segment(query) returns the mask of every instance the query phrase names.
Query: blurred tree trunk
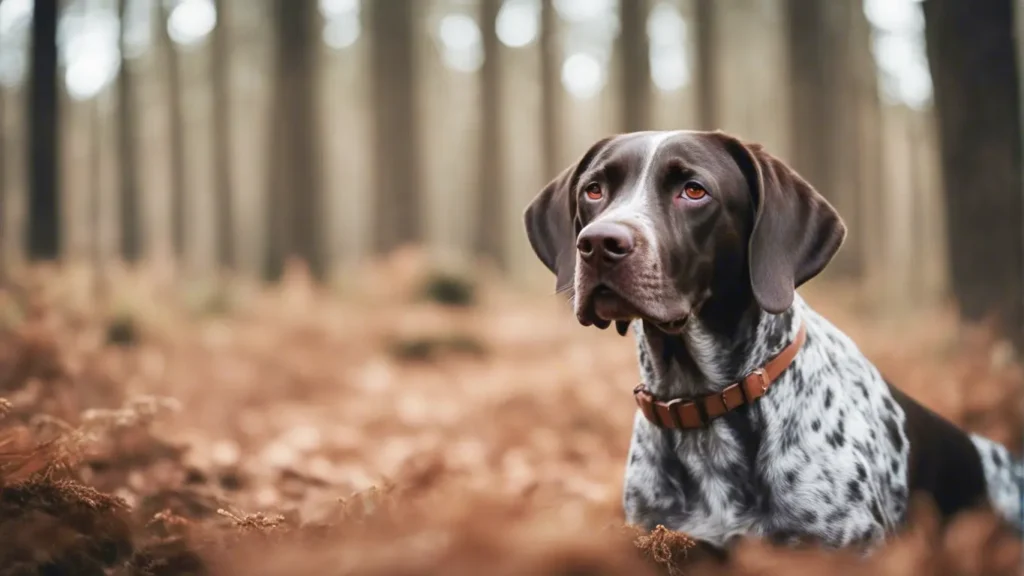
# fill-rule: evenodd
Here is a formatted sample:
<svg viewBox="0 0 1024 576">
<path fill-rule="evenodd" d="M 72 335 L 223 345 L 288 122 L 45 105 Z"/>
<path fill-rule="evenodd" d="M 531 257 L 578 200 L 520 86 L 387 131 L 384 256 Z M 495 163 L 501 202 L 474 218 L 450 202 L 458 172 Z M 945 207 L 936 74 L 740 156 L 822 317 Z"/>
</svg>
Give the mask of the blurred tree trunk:
<svg viewBox="0 0 1024 576">
<path fill-rule="evenodd" d="M 481 108 L 482 118 L 480 160 L 480 179 L 478 196 L 477 245 L 479 253 L 503 270 L 506 264 L 504 252 L 504 193 L 502 131 L 502 117 L 501 46 L 497 36 L 495 23 L 503 0 L 483 0 L 481 18 L 483 43 L 485 58 L 480 75 L 482 99 Z"/>
<path fill-rule="evenodd" d="M 28 96 L 29 188 L 28 250 L 30 258 L 37 260 L 56 260 L 59 256 L 60 238 L 59 171 L 59 108 L 57 30 L 59 0 L 36 0 L 33 5 L 31 64 Z"/>
<path fill-rule="evenodd" d="M 717 46 L 716 15 L 715 0 L 695 0 L 696 17 L 697 77 L 698 122 L 701 129 L 706 130 L 714 130 L 720 128 L 721 116 L 718 104 Z"/>
<path fill-rule="evenodd" d="M 619 41 L 621 58 L 620 70 L 621 112 L 621 121 L 624 132 L 642 131 L 650 128 L 651 92 L 651 82 L 649 56 L 649 44 L 646 27 L 649 8 L 647 0 L 631 0 L 619 2 L 621 29 Z"/>
<path fill-rule="evenodd" d="M 376 232 L 375 247 L 378 252 L 385 253 L 405 244 L 422 240 L 420 172 L 418 151 L 419 129 L 417 118 L 416 37 L 417 23 L 415 16 L 418 0 L 375 0 L 369 5 L 372 43 L 372 59 L 371 70 L 374 124 L 376 137 L 375 160 L 375 174 L 377 185 L 374 228 Z"/>
<path fill-rule="evenodd" d="M 90 258 L 92 262 L 93 296 L 100 300 L 105 294 L 105 279 L 104 258 L 102 242 L 103 234 L 102 208 L 103 204 L 103 127 L 101 107 L 101 99 L 105 96 L 101 93 L 95 96 L 88 104 L 89 121 L 88 126 L 90 138 L 89 163 L 89 202 L 88 227 L 90 234 Z"/>
<path fill-rule="evenodd" d="M 9 236 L 6 232 L 7 175 L 6 168 L 6 136 L 5 113 L 5 94 L 4 87 L 0 84 L 0 289 L 6 285 L 7 277 L 7 256 Z"/>
<path fill-rule="evenodd" d="M 167 76 L 167 99 L 169 111 L 169 124 L 171 167 L 171 209 L 172 245 L 176 257 L 183 258 L 185 254 L 186 214 L 185 166 L 184 145 L 184 119 L 181 98 L 180 64 L 176 47 L 168 32 L 167 25 L 169 15 L 165 3 L 161 0 L 154 0 L 158 7 L 160 45 L 166 56 Z"/>
<path fill-rule="evenodd" d="M 217 23 L 212 33 L 211 62 L 213 101 L 214 140 L 213 144 L 217 227 L 216 239 L 217 243 L 217 262 L 220 267 L 230 270 L 235 268 L 234 228 L 233 217 L 233 188 L 231 158 L 232 141 L 231 137 L 229 88 L 231 79 L 231 70 L 229 58 L 228 0 L 214 0 L 215 9 L 217 14 Z"/>
<path fill-rule="evenodd" d="M 792 166 L 814 186 L 823 188 L 830 170 L 829 135 L 833 129 L 832 102 L 835 98 L 836 84 L 830 73 L 835 64 L 835 42 L 829 42 L 829 36 L 837 32 L 826 25 L 823 13 L 829 9 L 819 0 L 788 0 L 786 8 L 789 42 L 788 48 L 792 87 L 791 94 L 792 124 Z"/>
<path fill-rule="evenodd" d="M 121 255 L 127 262 L 135 262 L 140 254 L 139 188 L 138 184 L 136 146 L 136 115 L 134 81 L 128 61 L 122 56 L 126 53 L 126 15 L 128 0 L 118 0 L 118 11 L 120 26 L 120 35 L 119 39 L 122 58 L 117 81 L 118 105 L 118 150 L 120 173 L 120 225 Z"/>
<path fill-rule="evenodd" d="M 925 15 L 927 48 L 935 92 L 934 97 L 941 143 L 942 168 L 945 192 L 951 283 L 963 317 L 970 322 L 994 318 L 1002 330 L 1020 346 L 1024 346 L 1024 301 L 1024 245 L 1020 236 L 1024 225 L 1024 183 L 1022 179 L 1021 103 L 1015 43 L 1013 0 L 990 0 L 983 2 L 964 0 L 924 0 L 923 5 Z"/>
<path fill-rule="evenodd" d="M 269 226 L 266 274 L 269 279 L 279 279 L 287 261 L 293 257 L 303 260 L 315 278 L 323 278 L 326 269 L 320 240 L 321 214 L 322 157 L 318 100 L 319 11 L 316 0 L 274 0 L 274 22 L 276 27 L 271 136 L 268 164 L 270 171 Z"/>
<path fill-rule="evenodd" d="M 864 148 L 860 140 L 860 101 L 864 98 L 878 98 L 866 83 L 862 69 L 870 53 L 870 35 L 856 33 L 867 29 L 866 17 L 859 3 L 812 0 L 788 0 L 786 8 L 791 79 L 792 166 L 825 196 L 836 207 L 852 232 L 829 268 L 829 274 L 852 276 L 862 272 L 861 235 L 859 231 L 861 195 L 865 193 L 859 157 Z"/>
<path fill-rule="evenodd" d="M 562 170 L 561 159 L 561 123 L 562 89 L 560 77 L 562 58 L 562 51 L 558 43 L 558 17 L 553 5 L 553 0 L 541 0 L 541 27 L 539 41 L 541 64 L 542 153 L 544 165 L 544 178 L 548 180 L 554 179 Z"/>
</svg>

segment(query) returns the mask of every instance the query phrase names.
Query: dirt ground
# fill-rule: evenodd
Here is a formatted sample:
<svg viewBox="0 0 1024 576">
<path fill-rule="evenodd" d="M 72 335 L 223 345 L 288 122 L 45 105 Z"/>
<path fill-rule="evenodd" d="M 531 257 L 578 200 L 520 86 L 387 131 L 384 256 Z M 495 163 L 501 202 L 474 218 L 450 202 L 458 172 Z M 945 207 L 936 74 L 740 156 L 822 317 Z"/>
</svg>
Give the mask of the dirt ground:
<svg viewBox="0 0 1024 576">
<path fill-rule="evenodd" d="M 10 290 L 0 292 L 0 455 L 0 574 L 265 575 L 318 574 L 850 574 L 1021 574 L 1022 544 L 985 515 L 968 515 L 941 529 L 924 503 L 907 534 L 867 560 L 816 551 L 776 550 L 756 541 L 742 544 L 728 563 L 719 562 L 683 535 L 661 530 L 646 535 L 623 526 L 619 492 L 634 410 L 631 392 L 638 376 L 631 337 L 579 327 L 558 298 L 527 297 L 486 282 L 434 277 L 415 255 L 401 255 L 368 270 L 342 291 L 314 286 L 298 271 L 272 291 L 241 283 L 176 286 L 165 271 L 127 274 L 112 269 L 98 287 L 83 270 L 37 270 L 19 275 Z M 908 319 L 873 320 L 857 308 L 847 289 L 823 284 L 804 295 L 852 337 L 896 385 L 955 422 L 1021 450 L 1024 378 L 1010 351 L 979 328 L 961 328 L 952 314 L 940 311 Z"/>
</svg>

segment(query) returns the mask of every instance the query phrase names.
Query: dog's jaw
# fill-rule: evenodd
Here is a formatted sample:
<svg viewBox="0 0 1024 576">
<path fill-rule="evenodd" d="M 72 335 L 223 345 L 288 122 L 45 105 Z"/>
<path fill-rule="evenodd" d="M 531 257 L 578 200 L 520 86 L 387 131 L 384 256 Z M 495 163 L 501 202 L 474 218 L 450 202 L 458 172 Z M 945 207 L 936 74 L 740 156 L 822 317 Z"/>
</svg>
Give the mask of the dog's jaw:
<svg viewBox="0 0 1024 576">
<path fill-rule="evenodd" d="M 720 333 L 712 329 L 713 321 L 707 317 L 707 310 L 698 310 L 689 316 L 678 331 L 667 331 L 664 327 L 648 321 L 634 322 L 642 375 L 645 383 L 656 397 L 677 398 L 717 392 L 734 383 L 764 364 L 792 341 L 799 329 L 801 301 L 799 297 L 792 308 L 781 315 L 772 315 L 753 308 L 739 319 L 741 325 Z M 724 334 L 746 334 L 741 338 L 732 338 Z"/>
</svg>

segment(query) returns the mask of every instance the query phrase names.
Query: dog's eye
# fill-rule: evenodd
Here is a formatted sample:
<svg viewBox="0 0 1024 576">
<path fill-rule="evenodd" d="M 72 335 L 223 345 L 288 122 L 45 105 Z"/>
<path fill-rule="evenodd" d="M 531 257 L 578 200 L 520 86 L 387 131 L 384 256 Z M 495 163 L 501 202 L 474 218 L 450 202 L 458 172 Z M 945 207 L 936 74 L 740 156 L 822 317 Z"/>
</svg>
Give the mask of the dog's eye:
<svg viewBox="0 0 1024 576">
<path fill-rule="evenodd" d="M 587 198 L 594 201 L 599 200 L 603 197 L 603 191 L 600 184 L 596 183 L 591 183 L 585 187 L 584 192 Z"/>
<path fill-rule="evenodd" d="M 684 186 L 681 196 L 691 200 L 699 200 L 703 198 L 708 194 L 705 188 L 696 182 L 687 182 Z"/>
</svg>

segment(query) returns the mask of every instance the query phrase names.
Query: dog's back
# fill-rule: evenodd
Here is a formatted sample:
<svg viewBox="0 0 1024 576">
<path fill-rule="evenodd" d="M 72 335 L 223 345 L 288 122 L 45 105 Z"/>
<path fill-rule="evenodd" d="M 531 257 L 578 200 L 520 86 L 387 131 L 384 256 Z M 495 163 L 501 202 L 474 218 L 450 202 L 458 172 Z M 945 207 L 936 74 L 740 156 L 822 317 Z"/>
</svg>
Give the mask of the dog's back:
<svg viewBox="0 0 1024 576">
<path fill-rule="evenodd" d="M 889 383 L 892 396 L 906 415 L 905 428 L 910 444 L 909 483 L 911 493 L 922 492 L 930 496 L 941 514 L 948 517 L 966 509 L 988 504 L 1012 525 L 1020 529 L 1024 524 L 1022 492 L 1024 481 L 1024 465 L 1012 456 L 1007 448 L 991 440 L 975 434 L 968 434 L 945 419 L 923 406 Z"/>
</svg>

